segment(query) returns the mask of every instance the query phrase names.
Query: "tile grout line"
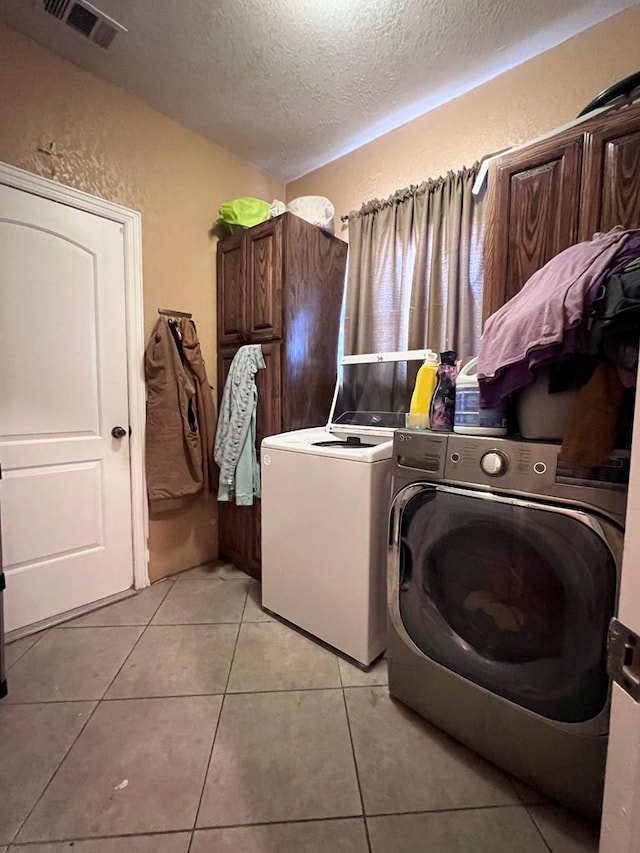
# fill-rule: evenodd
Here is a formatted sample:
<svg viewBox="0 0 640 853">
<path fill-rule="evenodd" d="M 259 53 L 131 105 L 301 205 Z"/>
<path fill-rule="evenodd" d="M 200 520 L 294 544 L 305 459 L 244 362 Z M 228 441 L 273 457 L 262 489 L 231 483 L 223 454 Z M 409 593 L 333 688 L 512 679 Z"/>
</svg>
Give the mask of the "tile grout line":
<svg viewBox="0 0 640 853">
<path fill-rule="evenodd" d="M 90 700 L 75 700 L 78 701 L 95 702 L 95 705 L 84 724 L 64 754 L 53 773 L 43 788 L 33 805 L 27 814 L 14 835 L 10 845 L 14 844 L 16 838 L 24 828 L 37 806 L 56 777 L 65 761 L 68 756 L 86 727 L 100 706 L 106 694 L 124 666 L 145 633 L 151 618 L 142 631 L 113 678 L 103 693 L 101 698 Z M 61 704 L 53 702 L 43 702 L 41 703 L 27 703 L 30 704 Z M 116 627 L 142 627 L 140 626 L 113 626 Z M 166 595 L 162 599 L 163 602 Z M 159 607 L 162 602 L 157 605 Z"/>
<path fill-rule="evenodd" d="M 281 819 L 271 821 L 265 820 L 256 822 L 208 825 L 198 826 L 197 831 L 230 829 L 288 824 L 307 823 L 321 823 L 329 821 L 341 821 L 362 819 L 384 817 L 403 817 L 421 815 L 441 814 L 495 810 L 527 808 L 516 804 L 494 804 L 496 805 L 467 806 L 448 808 L 414 810 L 399 812 L 379 812 L 367 814 L 362 813 L 324 817 Z"/>
<path fill-rule="evenodd" d="M 349 739 L 351 748 L 359 796 L 361 805 L 363 825 L 364 825 L 368 853 L 372 853 L 372 848 L 369 834 L 369 830 L 365 810 L 362 788 L 351 727 L 344 684 L 341 689 Z M 339 662 L 337 661 L 341 685 L 342 683 L 342 675 L 340 671 Z"/>
<path fill-rule="evenodd" d="M 122 671 L 131 656 L 132 655 L 148 629 L 155 615 L 158 611 L 173 588 L 173 584 L 171 584 L 165 595 L 158 604 L 139 636 L 122 663 L 99 700 L 99 704 L 104 701 L 107 694 Z M 166 698 L 164 697 L 156 697 L 159 698 Z"/>
<path fill-rule="evenodd" d="M 513 790 L 518 802 L 519 806 L 524 809 L 528 817 L 549 853 L 554 853 L 550 845 L 547 841 L 530 811 L 529 806 L 535 804 L 527 803 L 525 802 L 520 795 L 516 787 L 514 780 L 511 776 L 508 776 L 508 780 Z"/>
<path fill-rule="evenodd" d="M 200 793 L 198 799 L 192 826 L 189 832 L 191 833 L 187 850 L 187 853 L 190 853 L 192 847 L 197 825 L 198 819 L 206 785 L 212 758 L 215 743 L 219 726 L 223 711 L 226 696 L 223 694 L 213 734 L 210 751 L 206 765 Z"/>
<path fill-rule="evenodd" d="M 77 734 L 60 760 L 51 776 L 43 787 L 40 793 L 17 829 L 8 845 L 9 848 L 16 844 L 16 839 L 23 829 L 59 771 L 61 767 L 95 713 L 100 703 L 100 700 L 83 700 L 88 703 L 95 702 L 95 706 L 88 715 L 86 721 Z M 56 704 L 54 703 L 36 703 L 39 704 Z"/>
<path fill-rule="evenodd" d="M 530 811 L 528 805 L 523 802 L 522 805 L 535 829 L 549 853 L 554 853 L 554 852 L 550 844 L 545 837 Z"/>
<path fill-rule="evenodd" d="M 238 627 L 235 641 L 228 672 L 224 688 L 223 695 L 226 696 L 233 666 L 235 659 L 240 634 L 242 627 L 242 617 L 246 608 L 247 601 L 249 593 L 249 586 L 248 584 L 241 617 L 237 624 Z"/>
<path fill-rule="evenodd" d="M 156 830 L 149 832 L 148 831 L 137 833 L 120 833 L 113 835 L 105 835 L 85 836 L 69 838 L 62 838 L 44 841 L 12 841 L 8 849 L 11 850 L 29 846 L 44 846 L 65 844 L 70 846 L 78 842 L 89 842 L 107 840 L 105 841 L 113 840 L 135 838 L 139 837 L 144 838 L 159 836 L 168 836 L 184 834 L 189 836 L 192 830 L 186 829 Z"/>
<path fill-rule="evenodd" d="M 516 800 L 516 804 L 526 808 L 526 805 L 522 799 L 518 790 L 515 783 L 515 777 L 505 771 L 503 771 L 505 774 Z"/>
<path fill-rule="evenodd" d="M 187 853 L 191 853 L 204 793 L 206 786 L 218 730 L 221 722 L 226 697 L 226 693 L 228 686 L 234 662 L 244 614 L 249 593 L 250 584 L 248 584 L 240 620 L 237 624 L 237 632 L 221 703 L 213 735 L 211 747 L 203 778 L 202 786 L 195 813 Z"/>
<path fill-rule="evenodd" d="M 324 817 L 302 817 L 290 819 L 280 819 L 271 821 L 267 820 L 262 820 L 257 822 L 228 824 L 208 825 L 198 827 L 196 831 L 204 831 L 230 829 L 239 829 L 251 827 L 271 826 L 288 825 L 301 823 L 305 824 L 310 823 L 322 823 L 330 821 L 335 821 L 358 820 L 363 818 L 362 814 L 353 813 L 355 814 L 339 815 Z"/>
<path fill-rule="evenodd" d="M 244 620 L 244 615 L 246 610 L 249 597 L 249 592 L 251 588 L 251 580 L 247 587 L 247 592 L 242 610 L 240 617 L 239 624 L 242 625 Z"/>
<path fill-rule="evenodd" d="M 517 803 L 503 803 L 501 804 L 479 805 L 469 805 L 445 808 L 423 809 L 414 809 L 406 811 L 382 812 L 373 812 L 367 813 L 366 817 L 401 817 L 411 815 L 434 814 L 473 811 L 478 811 L 525 808 Z"/>
<path fill-rule="evenodd" d="M 13 707 L 43 704 L 69 704 L 87 702 L 104 702 L 109 703 L 119 701 L 135 701 L 139 699 L 148 700 L 162 698 L 194 698 L 204 696 L 221 696 L 225 695 L 236 696 L 298 692 L 315 692 L 329 690 L 338 690 L 342 689 L 341 685 L 332 684 L 318 687 L 305 687 L 283 688 L 267 690 L 217 691 L 198 693 L 184 693 L 141 696 L 112 697 L 73 699 L 35 700 L 8 703 L 6 707 Z M 344 689 L 370 689 L 369 687 L 347 685 Z M 258 624 L 256 623 L 235 623 L 241 626 L 245 624 Z M 372 687 L 385 687 L 385 685 L 372 685 Z"/>
<path fill-rule="evenodd" d="M 13 701 L 6 703 L 6 707 L 28 706 L 42 704 L 69 704 L 94 701 L 98 702 L 131 701 L 139 699 L 172 698 L 190 698 L 202 696 L 226 695 L 221 688 L 220 690 L 208 690 L 201 692 L 191 692 L 169 693 L 128 696 L 91 697 L 68 699 L 41 699 Z M 290 688 L 260 689 L 226 690 L 227 695 L 239 696 L 261 694 L 272 694 L 294 692 L 314 692 L 326 690 L 341 690 L 341 684 L 327 684 L 322 686 L 302 686 Z M 350 687 L 346 689 L 354 689 Z"/>
<path fill-rule="evenodd" d="M 39 644 L 46 635 L 51 629 L 46 629 L 41 632 L 41 636 L 27 649 L 15 660 L 13 662 L 7 669 L 7 675 L 14 666 L 27 654 Z M 20 643 L 20 640 L 15 641 Z M 7 649 L 10 645 L 12 644 L 8 644 Z"/>
<path fill-rule="evenodd" d="M 125 833 L 110 835 L 79 836 L 42 841 L 14 841 L 9 844 L 10 849 L 31 846 L 69 844 L 76 842 L 96 841 L 129 838 L 178 835 L 183 834 L 192 836 L 195 832 L 187 827 L 175 829 Z M 363 815 L 355 814 L 315 818 L 299 818 L 288 820 L 265 821 L 243 824 L 229 824 L 199 827 L 196 831 L 203 831 L 252 828 L 256 827 L 316 823 L 348 821 L 360 819 Z M 2 846 L 8 846 L 3 841 Z"/>
<path fill-rule="evenodd" d="M 416 810 L 405 812 L 386 812 L 367 815 L 355 814 L 321 817 L 281 819 L 271 821 L 263 820 L 255 822 L 208 825 L 201 826 L 194 830 L 187 827 L 165 830 L 147 830 L 143 832 L 119 833 L 112 835 L 79 836 L 64 838 L 58 838 L 45 841 L 12 841 L 10 847 L 22 847 L 31 845 L 52 844 L 60 844 L 81 841 L 91 841 L 154 836 L 163 835 L 191 834 L 195 831 L 210 831 L 233 829 L 242 829 L 255 827 L 334 822 L 358 820 L 368 817 L 403 817 L 419 815 L 442 814 L 470 811 L 480 811 L 519 808 L 513 805 L 502 804 L 490 806 L 468 806 L 456 808 L 425 810 Z"/>
</svg>

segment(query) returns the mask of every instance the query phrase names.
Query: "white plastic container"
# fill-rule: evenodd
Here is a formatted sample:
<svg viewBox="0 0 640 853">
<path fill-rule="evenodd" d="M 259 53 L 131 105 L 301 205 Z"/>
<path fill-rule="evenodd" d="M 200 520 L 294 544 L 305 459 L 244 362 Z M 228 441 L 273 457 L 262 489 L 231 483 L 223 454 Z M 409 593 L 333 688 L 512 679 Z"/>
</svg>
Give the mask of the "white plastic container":
<svg viewBox="0 0 640 853">
<path fill-rule="evenodd" d="M 301 196 L 290 201 L 287 205 L 287 210 L 297 216 L 331 234 L 335 234 L 334 218 L 335 212 L 334 206 L 329 199 L 321 196 Z"/>
<path fill-rule="evenodd" d="M 477 369 L 478 357 L 470 360 L 457 375 L 456 382 L 456 391 L 454 425 L 454 432 L 462 434 L 490 436 L 502 436 L 507 434 L 507 418 L 505 405 L 492 409 L 480 409 L 480 402 Z"/>
</svg>

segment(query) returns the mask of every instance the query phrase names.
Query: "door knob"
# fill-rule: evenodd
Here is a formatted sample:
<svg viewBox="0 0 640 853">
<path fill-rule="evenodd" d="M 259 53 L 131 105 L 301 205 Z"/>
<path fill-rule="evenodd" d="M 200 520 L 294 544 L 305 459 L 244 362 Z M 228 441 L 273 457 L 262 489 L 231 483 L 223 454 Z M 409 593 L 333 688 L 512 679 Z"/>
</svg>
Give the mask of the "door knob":
<svg viewBox="0 0 640 853">
<path fill-rule="evenodd" d="M 125 437 L 127 433 L 127 430 L 120 426 L 115 426 L 111 431 L 111 435 L 117 439 L 121 439 Z"/>
</svg>

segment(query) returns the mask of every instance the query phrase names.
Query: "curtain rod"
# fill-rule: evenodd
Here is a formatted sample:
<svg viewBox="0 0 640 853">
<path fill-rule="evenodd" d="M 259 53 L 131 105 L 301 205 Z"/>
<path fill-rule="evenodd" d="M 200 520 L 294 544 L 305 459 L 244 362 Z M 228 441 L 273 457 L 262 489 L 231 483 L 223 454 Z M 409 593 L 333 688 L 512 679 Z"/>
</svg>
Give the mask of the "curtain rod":
<svg viewBox="0 0 640 853">
<path fill-rule="evenodd" d="M 384 199 L 376 198 L 362 204 L 360 208 L 340 217 L 341 222 L 347 222 L 362 215 L 380 210 L 394 204 L 398 204 L 415 195 L 433 190 L 441 186 L 453 178 L 463 177 L 477 172 L 481 163 L 477 161 L 470 167 L 463 166 L 459 171 L 450 170 L 446 175 L 425 180 L 419 185 L 410 185 L 393 193 Z"/>
</svg>

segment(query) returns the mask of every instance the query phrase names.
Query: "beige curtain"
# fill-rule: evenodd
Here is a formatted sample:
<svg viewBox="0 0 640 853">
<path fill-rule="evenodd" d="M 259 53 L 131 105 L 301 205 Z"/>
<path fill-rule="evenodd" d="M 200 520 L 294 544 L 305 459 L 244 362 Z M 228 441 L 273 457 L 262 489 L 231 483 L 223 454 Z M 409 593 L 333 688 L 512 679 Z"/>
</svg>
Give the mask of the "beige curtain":
<svg viewBox="0 0 640 853">
<path fill-rule="evenodd" d="M 345 310 L 344 354 L 400 350 L 429 347 L 437 351 L 453 349 L 463 358 L 477 354 L 480 338 L 483 264 L 482 255 L 483 236 L 481 207 L 471 193 L 478 169 L 478 164 L 472 168 L 398 192 L 385 201 L 374 200 L 349 215 L 349 255 Z"/>
</svg>

